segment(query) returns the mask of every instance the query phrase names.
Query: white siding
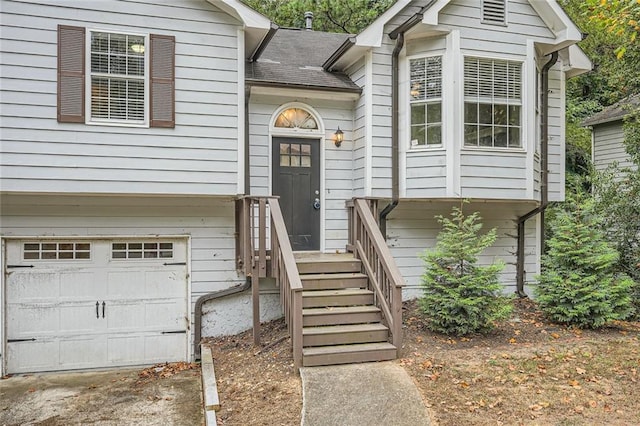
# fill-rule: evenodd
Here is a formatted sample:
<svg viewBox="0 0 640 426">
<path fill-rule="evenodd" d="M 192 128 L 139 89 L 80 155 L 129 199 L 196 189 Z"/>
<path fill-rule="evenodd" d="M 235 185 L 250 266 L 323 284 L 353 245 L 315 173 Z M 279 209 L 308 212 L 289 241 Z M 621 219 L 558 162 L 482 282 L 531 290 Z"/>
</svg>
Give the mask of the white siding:
<svg viewBox="0 0 640 426">
<path fill-rule="evenodd" d="M 610 166 L 616 161 L 619 168 L 630 167 L 634 166 L 630 159 L 629 155 L 627 154 L 623 143 L 624 139 L 624 133 L 621 121 L 598 125 L 593 127 L 594 150 L 593 155 L 594 159 L 594 163 L 597 170 L 603 170 Z"/>
<path fill-rule="evenodd" d="M 437 235 L 442 228 L 434 217 L 438 215 L 449 216 L 451 209 L 455 204 L 440 202 L 406 202 L 402 201 L 389 217 L 387 230 L 388 238 L 387 242 L 406 283 L 403 293 L 405 299 L 419 297 L 421 277 L 424 272 L 424 262 L 420 257 L 426 249 L 431 249 L 435 247 Z M 493 246 L 487 249 L 480 257 L 480 264 L 486 265 L 498 259 L 502 259 L 507 264 L 501 275 L 501 281 L 505 287 L 505 294 L 512 294 L 515 290 L 516 282 L 515 278 L 516 224 L 515 219 L 533 205 L 494 203 L 465 205 L 463 209 L 468 213 L 479 211 L 482 217 L 483 228 L 484 232 L 492 228 L 497 228 L 497 239 Z M 536 220 L 531 220 L 526 223 L 526 248 L 525 269 L 527 282 L 532 282 L 538 271 L 537 252 Z"/>
<path fill-rule="evenodd" d="M 366 166 L 366 154 L 367 150 L 366 141 L 367 124 L 366 111 L 366 101 L 367 97 L 364 92 L 371 90 L 367 85 L 366 76 L 366 63 L 364 57 L 351 67 L 347 72 L 350 77 L 363 91 L 354 108 L 353 127 L 353 188 L 354 196 L 362 196 L 366 195 L 366 177 L 367 173 Z"/>
<path fill-rule="evenodd" d="M 185 0 L 168 2 L 138 1 L 2 1 L 2 55 L 1 76 L 2 156 L 0 162 L 4 191 L 58 192 L 214 194 L 236 194 L 238 170 L 238 114 L 243 113 L 238 107 L 237 22 L 205 1 Z M 58 123 L 56 117 L 57 24 L 72 25 L 115 31 L 174 35 L 176 39 L 175 99 L 176 129 Z"/>
<path fill-rule="evenodd" d="M 324 221 L 321 227 L 324 231 L 323 247 L 325 251 L 345 250 L 347 239 L 347 213 L 345 202 L 353 197 L 353 101 L 346 102 L 300 98 L 275 97 L 263 95 L 252 95 L 250 102 L 250 143 L 251 195 L 270 195 L 271 188 L 270 177 L 270 162 L 271 136 L 269 126 L 271 118 L 278 108 L 289 102 L 299 102 L 312 108 L 319 114 L 319 118 L 324 125 L 325 133 L 321 138 L 321 176 L 324 176 L 322 194 Z M 338 126 L 344 131 L 345 139 L 340 147 L 336 147 L 331 138 Z"/>
<path fill-rule="evenodd" d="M 196 300 L 204 294 L 244 284 L 245 277 L 235 272 L 234 201 L 211 198 L 190 198 L 89 196 L 4 195 L 2 201 L 2 237 L 21 236 L 29 237 L 78 236 L 88 237 L 129 236 L 146 237 L 183 235 L 191 237 L 190 266 L 191 292 L 190 296 L 192 319 Z M 229 300 L 211 301 L 205 307 L 203 335 L 233 334 L 251 327 L 251 314 L 250 299 L 246 296 L 235 300 L 238 305 L 229 309 Z M 282 315 L 277 296 L 264 296 L 261 308 L 263 321 Z M 220 305 L 227 308 L 223 313 L 218 312 Z M 270 293 L 268 285 L 265 292 Z"/>
</svg>

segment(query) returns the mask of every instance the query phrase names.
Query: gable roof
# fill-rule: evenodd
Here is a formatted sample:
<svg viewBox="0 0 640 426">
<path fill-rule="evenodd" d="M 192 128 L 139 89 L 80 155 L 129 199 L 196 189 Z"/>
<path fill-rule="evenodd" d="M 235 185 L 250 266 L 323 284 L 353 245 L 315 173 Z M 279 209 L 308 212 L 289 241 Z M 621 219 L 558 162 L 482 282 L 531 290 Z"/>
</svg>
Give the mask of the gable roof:
<svg viewBox="0 0 640 426">
<path fill-rule="evenodd" d="M 329 56 L 352 35 L 347 34 L 331 33 L 303 29 L 279 28 L 266 46 L 257 61 L 247 63 L 245 69 L 245 77 L 248 82 L 255 85 L 278 86 L 312 89 L 325 89 L 358 93 L 362 90 L 343 73 L 325 71 L 322 66 Z"/>
<path fill-rule="evenodd" d="M 582 126 L 591 126 L 613 122 L 622 120 L 633 111 L 640 110 L 640 93 L 631 95 L 593 115 L 582 122 Z"/>
<path fill-rule="evenodd" d="M 205 0 L 239 21 L 242 22 L 245 34 L 245 57 L 250 57 L 268 35 L 273 25 L 270 19 L 261 14 L 237 0 Z"/>
<path fill-rule="evenodd" d="M 422 24 L 436 28 L 439 23 L 439 13 L 453 0 L 430 0 L 422 7 L 413 4 L 415 0 L 398 0 L 371 24 L 356 36 L 351 48 L 335 53 L 335 58 L 329 65 L 338 69 L 342 69 L 350 64 L 354 58 L 363 54 L 368 49 L 381 46 L 385 30 L 385 26 L 401 13 L 408 13 L 414 17 L 419 17 Z M 572 76 L 591 70 L 591 63 L 579 48 L 567 49 L 576 43 L 582 40 L 582 34 L 580 30 L 555 0 L 528 0 L 531 6 L 554 35 L 556 39 L 550 44 L 537 43 L 544 56 L 562 49 L 566 49 L 565 54 L 570 57 L 569 66 L 566 71 Z"/>
</svg>

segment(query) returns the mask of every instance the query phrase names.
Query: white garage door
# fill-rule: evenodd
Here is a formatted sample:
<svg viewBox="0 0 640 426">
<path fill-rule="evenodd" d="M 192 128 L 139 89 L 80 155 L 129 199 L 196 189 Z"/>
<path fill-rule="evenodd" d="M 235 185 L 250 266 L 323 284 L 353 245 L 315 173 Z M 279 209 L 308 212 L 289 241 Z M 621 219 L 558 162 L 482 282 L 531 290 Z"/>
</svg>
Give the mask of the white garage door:
<svg viewBox="0 0 640 426">
<path fill-rule="evenodd" d="M 64 370 L 133 365 L 170 361 L 184 361 L 187 357 L 188 333 L 186 246 L 185 241 L 180 239 L 124 240 L 47 240 L 11 241 L 7 242 L 6 316 L 7 346 L 6 369 L 10 373 Z"/>
</svg>

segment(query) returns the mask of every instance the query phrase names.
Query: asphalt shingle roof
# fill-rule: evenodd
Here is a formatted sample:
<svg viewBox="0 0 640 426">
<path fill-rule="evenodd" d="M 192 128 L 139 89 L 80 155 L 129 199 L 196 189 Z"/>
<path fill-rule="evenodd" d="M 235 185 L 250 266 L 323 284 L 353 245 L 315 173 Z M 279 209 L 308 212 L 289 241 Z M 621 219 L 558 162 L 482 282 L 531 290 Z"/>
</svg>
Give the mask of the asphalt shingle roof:
<svg viewBox="0 0 640 426">
<path fill-rule="evenodd" d="M 591 126 L 615 121 L 622 120 L 627 115 L 634 110 L 640 109 L 640 93 L 633 95 L 631 95 L 593 115 L 582 122 L 582 126 Z"/>
<path fill-rule="evenodd" d="M 307 30 L 303 29 L 293 29 L 279 28 L 256 62 L 246 64 L 246 79 L 250 81 L 281 85 L 319 89 L 330 89 L 344 91 L 361 92 L 360 88 L 346 75 L 342 73 L 325 71 L 322 67 L 323 63 L 352 35 Z"/>
</svg>

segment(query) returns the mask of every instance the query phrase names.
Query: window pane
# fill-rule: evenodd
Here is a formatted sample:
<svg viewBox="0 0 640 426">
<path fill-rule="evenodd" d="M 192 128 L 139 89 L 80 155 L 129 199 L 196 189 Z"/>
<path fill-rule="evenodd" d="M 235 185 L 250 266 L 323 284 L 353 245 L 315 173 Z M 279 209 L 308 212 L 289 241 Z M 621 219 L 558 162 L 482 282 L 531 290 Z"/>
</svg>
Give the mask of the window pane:
<svg viewBox="0 0 640 426">
<path fill-rule="evenodd" d="M 507 107 L 508 106 L 504 105 L 495 104 L 494 107 L 494 124 L 499 125 L 507 125 Z"/>
<path fill-rule="evenodd" d="M 286 166 L 286 167 L 290 166 L 290 162 L 289 157 L 288 155 L 281 155 L 280 158 L 280 166 Z"/>
<path fill-rule="evenodd" d="M 441 104 L 439 103 L 431 103 L 427 105 L 427 123 L 437 123 L 441 122 Z"/>
<path fill-rule="evenodd" d="M 300 144 L 291 144 L 290 146 L 291 154 L 296 155 L 298 155 L 300 152 Z"/>
<path fill-rule="evenodd" d="M 490 147 L 493 145 L 493 127 L 491 126 L 479 126 L 479 146 L 483 146 Z"/>
<path fill-rule="evenodd" d="M 521 107 L 516 105 L 513 105 L 509 106 L 509 117 L 508 124 L 511 125 L 519 126 L 520 124 L 520 113 Z"/>
<path fill-rule="evenodd" d="M 415 125 L 416 124 L 424 124 L 426 121 L 425 109 L 425 105 L 423 104 L 415 104 L 411 105 L 411 124 Z"/>
<path fill-rule="evenodd" d="M 108 73 L 109 68 L 108 67 L 108 62 L 109 60 L 107 55 L 103 54 L 95 53 L 91 53 L 91 71 L 93 72 Z"/>
<path fill-rule="evenodd" d="M 291 156 L 291 167 L 299 167 L 300 165 L 300 157 L 296 155 L 297 156 Z"/>
<path fill-rule="evenodd" d="M 92 52 L 108 52 L 108 33 L 93 32 L 91 38 L 91 48 Z"/>
<path fill-rule="evenodd" d="M 508 131 L 509 139 L 509 147 L 517 148 L 521 148 L 520 133 L 520 128 L 518 127 L 509 127 L 509 133 Z"/>
<path fill-rule="evenodd" d="M 301 153 L 305 155 L 310 155 L 311 151 L 311 145 L 304 144 L 302 145 L 301 146 Z"/>
<path fill-rule="evenodd" d="M 441 125 L 432 125 L 427 127 L 427 144 L 430 145 L 439 145 L 442 143 L 441 130 Z"/>
<path fill-rule="evenodd" d="M 301 159 L 301 166 L 304 167 L 311 167 L 311 158 L 308 156 L 302 156 Z"/>
<path fill-rule="evenodd" d="M 127 49 L 126 36 L 127 35 L 121 34 L 110 33 L 110 41 L 109 52 L 117 54 L 126 54 Z"/>
<path fill-rule="evenodd" d="M 127 57 L 127 74 L 129 75 L 144 76 L 144 57 Z"/>
<path fill-rule="evenodd" d="M 482 124 L 492 124 L 493 118 L 492 104 L 479 104 L 479 123 Z"/>
<path fill-rule="evenodd" d="M 283 154 L 287 154 L 289 153 L 289 149 L 290 145 L 288 144 L 281 143 L 280 146 L 280 153 Z"/>
<path fill-rule="evenodd" d="M 126 57 L 112 55 L 109 59 L 109 73 L 114 74 L 126 74 L 126 61 L 127 61 Z"/>
<path fill-rule="evenodd" d="M 497 126 L 494 129 L 494 137 L 495 141 L 494 146 L 499 147 L 507 147 L 507 127 Z"/>
<path fill-rule="evenodd" d="M 477 146 L 478 142 L 477 140 L 478 136 L 478 126 L 476 125 L 465 125 L 464 128 L 464 135 L 465 145 L 470 146 Z"/>
<path fill-rule="evenodd" d="M 418 125 L 416 126 L 412 126 L 411 129 L 411 144 L 412 146 L 417 145 L 424 145 L 426 137 L 425 132 L 425 126 L 423 125 Z"/>
<path fill-rule="evenodd" d="M 478 114 L 477 112 L 478 108 L 478 104 L 476 103 L 465 103 L 464 108 L 464 122 L 467 123 L 478 123 Z"/>
</svg>

